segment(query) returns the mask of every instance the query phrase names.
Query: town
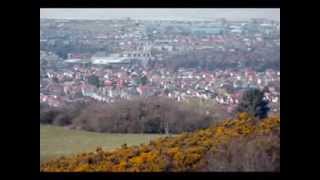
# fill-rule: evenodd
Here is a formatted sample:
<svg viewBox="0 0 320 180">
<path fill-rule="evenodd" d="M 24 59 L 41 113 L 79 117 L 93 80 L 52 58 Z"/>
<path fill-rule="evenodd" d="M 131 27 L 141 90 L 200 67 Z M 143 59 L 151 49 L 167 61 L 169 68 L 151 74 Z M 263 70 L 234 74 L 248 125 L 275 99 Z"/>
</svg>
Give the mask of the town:
<svg viewBox="0 0 320 180">
<path fill-rule="evenodd" d="M 131 99 L 135 97 L 163 96 L 180 101 L 186 101 L 191 98 L 197 98 L 207 101 L 212 101 L 218 104 L 227 106 L 230 113 L 237 104 L 243 91 L 249 88 L 258 88 L 265 91 L 265 99 L 269 101 L 272 113 L 280 113 L 280 22 L 262 19 L 254 19 L 242 22 L 221 19 L 213 21 L 160 21 L 137 20 L 128 18 L 115 20 L 64 20 L 40 19 L 40 102 L 57 107 L 69 102 L 93 100 L 108 103 L 121 99 Z"/>
</svg>

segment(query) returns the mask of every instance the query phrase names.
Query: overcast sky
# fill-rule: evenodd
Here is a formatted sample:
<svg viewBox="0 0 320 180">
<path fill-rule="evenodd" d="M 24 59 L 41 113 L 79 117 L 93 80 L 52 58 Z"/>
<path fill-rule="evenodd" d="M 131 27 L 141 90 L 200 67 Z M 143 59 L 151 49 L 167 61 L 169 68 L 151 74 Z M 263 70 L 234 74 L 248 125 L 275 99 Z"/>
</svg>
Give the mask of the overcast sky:
<svg viewBox="0 0 320 180">
<path fill-rule="evenodd" d="M 260 8 L 254 9 L 222 9 L 194 8 L 190 9 L 182 8 L 120 8 L 112 8 L 94 9 L 90 8 L 82 9 L 64 9 L 56 8 L 52 9 L 44 8 L 40 10 L 40 18 L 67 19 L 116 19 L 129 17 L 133 19 L 148 19 L 153 20 L 157 19 L 168 20 L 213 20 L 219 18 L 225 18 L 228 20 L 248 20 L 252 18 L 264 18 L 279 21 L 280 23 L 280 9 L 264 9 Z"/>
</svg>

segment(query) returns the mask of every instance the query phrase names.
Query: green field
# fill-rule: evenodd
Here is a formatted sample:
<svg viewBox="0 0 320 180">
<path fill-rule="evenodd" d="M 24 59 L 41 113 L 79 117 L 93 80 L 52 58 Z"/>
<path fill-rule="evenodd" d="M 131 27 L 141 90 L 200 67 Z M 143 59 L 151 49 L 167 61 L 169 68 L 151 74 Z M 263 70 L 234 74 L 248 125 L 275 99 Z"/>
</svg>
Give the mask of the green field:
<svg viewBox="0 0 320 180">
<path fill-rule="evenodd" d="M 96 147 L 100 146 L 105 150 L 110 150 L 119 147 L 125 143 L 129 146 L 130 145 L 138 145 L 142 143 L 147 143 L 152 139 L 165 136 L 164 135 L 148 134 L 119 134 L 97 133 L 84 131 L 74 130 L 68 130 L 62 127 L 53 126 L 49 125 L 40 125 L 40 162 L 64 155 L 76 154 L 77 153 L 95 151 Z"/>
</svg>

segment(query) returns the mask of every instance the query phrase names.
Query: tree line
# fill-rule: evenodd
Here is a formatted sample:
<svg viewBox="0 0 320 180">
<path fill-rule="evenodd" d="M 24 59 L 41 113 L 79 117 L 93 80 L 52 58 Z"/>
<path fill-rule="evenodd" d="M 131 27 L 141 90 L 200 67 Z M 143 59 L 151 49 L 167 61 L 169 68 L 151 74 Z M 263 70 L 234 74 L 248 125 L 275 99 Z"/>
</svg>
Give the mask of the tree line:
<svg viewBox="0 0 320 180">
<path fill-rule="evenodd" d="M 272 48 L 256 48 L 250 51 L 238 50 L 234 52 L 225 52 L 214 50 L 198 50 L 187 52 L 183 54 L 174 55 L 158 63 L 169 69 L 176 70 L 179 68 L 197 68 L 209 70 L 224 69 L 235 69 L 247 67 L 260 72 L 264 71 L 268 69 L 280 70 L 280 52 L 278 47 L 274 47 Z"/>
<path fill-rule="evenodd" d="M 74 129 L 80 129 L 89 131 L 115 133 L 174 133 L 191 132 L 197 129 L 206 128 L 217 121 L 230 117 L 240 112 L 246 112 L 258 119 L 267 117 L 269 109 L 268 102 L 263 99 L 263 92 L 257 89 L 251 89 L 244 93 L 242 98 L 238 106 L 232 114 L 227 113 L 225 108 L 195 99 L 191 99 L 186 103 L 181 103 L 165 97 L 138 97 L 131 100 L 119 100 L 111 104 L 92 101 L 88 103 L 81 103 L 81 102 L 69 104 L 61 107 L 50 107 L 45 104 L 40 104 L 40 123 L 64 126 Z"/>
<path fill-rule="evenodd" d="M 80 129 L 89 131 L 115 133 L 173 133 L 190 132 L 199 129 L 208 127 L 215 119 L 223 119 L 223 110 L 216 110 L 217 113 L 206 111 L 200 107 L 196 108 L 190 103 L 180 103 L 168 98 L 160 97 L 141 97 L 130 100 L 120 100 L 110 104 L 97 102 L 85 103 L 74 103 L 59 107 L 50 107 L 44 104 L 41 104 L 40 109 L 40 123 L 51 124 L 63 126 L 66 126 L 73 129 Z"/>
</svg>

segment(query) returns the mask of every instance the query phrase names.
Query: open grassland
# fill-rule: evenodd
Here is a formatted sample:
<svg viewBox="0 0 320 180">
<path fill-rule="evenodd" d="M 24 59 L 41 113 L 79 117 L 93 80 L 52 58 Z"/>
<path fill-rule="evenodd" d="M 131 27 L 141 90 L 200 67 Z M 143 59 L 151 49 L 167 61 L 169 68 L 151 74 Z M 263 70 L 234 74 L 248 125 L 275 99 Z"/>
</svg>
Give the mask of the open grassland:
<svg viewBox="0 0 320 180">
<path fill-rule="evenodd" d="M 98 133 L 90 132 L 75 130 L 70 130 L 60 127 L 49 125 L 40 125 L 40 162 L 43 162 L 47 160 L 65 155 L 77 154 L 78 153 L 94 151 L 98 146 L 104 149 L 111 150 L 120 147 L 124 144 L 131 145 L 138 145 L 144 143 L 148 143 L 152 139 L 165 136 L 164 135 L 150 134 L 116 134 Z"/>
</svg>

